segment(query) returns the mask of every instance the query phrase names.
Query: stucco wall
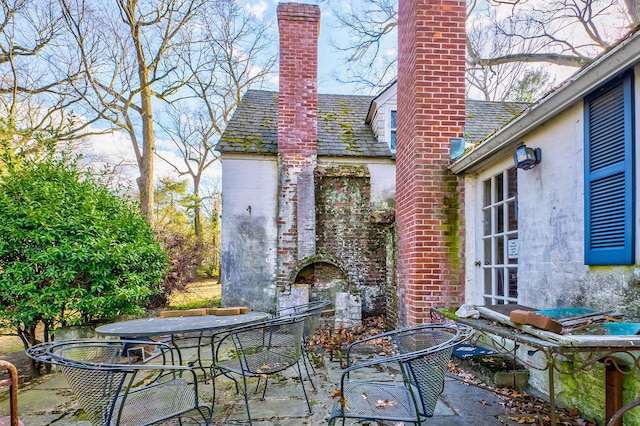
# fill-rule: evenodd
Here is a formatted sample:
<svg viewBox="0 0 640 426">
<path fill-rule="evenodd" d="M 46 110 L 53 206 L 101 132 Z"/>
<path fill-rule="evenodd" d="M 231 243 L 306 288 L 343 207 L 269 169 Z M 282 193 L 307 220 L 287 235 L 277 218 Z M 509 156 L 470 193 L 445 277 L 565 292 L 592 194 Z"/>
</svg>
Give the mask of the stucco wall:
<svg viewBox="0 0 640 426">
<path fill-rule="evenodd" d="M 223 306 L 247 306 L 255 310 L 271 310 L 275 309 L 276 286 L 275 282 L 277 247 L 277 231 L 275 218 L 277 210 L 277 161 L 275 157 L 248 156 L 244 155 L 240 157 L 226 156 L 222 164 L 223 175 L 221 229 L 221 266 L 222 302 Z"/>
<path fill-rule="evenodd" d="M 633 266 L 619 266 L 591 267 L 584 264 L 585 225 L 584 208 L 584 126 L 583 105 L 581 101 L 522 139 L 528 146 L 542 148 L 542 162 L 529 171 L 518 170 L 518 197 L 517 201 L 519 238 L 518 282 L 520 304 L 541 308 L 581 306 L 597 310 L 614 309 L 622 311 L 631 319 L 640 320 L 640 269 Z M 465 176 L 467 200 L 465 207 L 466 223 L 466 300 L 473 303 L 482 303 L 479 274 L 481 269 L 474 264 L 480 258 L 477 249 L 481 228 L 480 215 L 481 203 L 479 183 L 513 164 L 512 157 L 495 159 L 493 165 L 476 174 Z M 640 83 L 639 70 L 636 68 L 636 123 L 639 123 L 638 87 Z M 640 242 L 640 215 L 636 214 L 636 247 Z M 637 124 L 636 125 L 636 170 L 640 162 Z M 636 266 L 640 251 L 636 248 Z M 636 194 L 636 200 L 640 200 L 640 194 Z"/>
<path fill-rule="evenodd" d="M 517 196 L 519 243 L 518 268 L 518 303 L 537 308 L 548 308 L 578 306 L 597 310 L 617 310 L 624 313 L 629 321 L 640 321 L 640 270 L 637 266 L 588 266 L 584 264 L 585 225 L 584 206 L 584 128 L 583 103 L 579 102 L 522 139 L 529 146 L 542 148 L 542 162 L 529 171 L 519 170 Z M 492 165 L 473 175 L 465 176 L 466 198 L 465 213 L 466 221 L 466 302 L 482 304 L 481 269 L 475 262 L 481 259 L 479 252 L 482 230 L 481 215 L 482 201 L 481 182 L 513 165 L 513 158 L 495 158 Z M 579 407 L 584 417 L 604 425 L 604 367 L 597 362 L 593 370 L 576 374 L 556 374 L 555 395 L 558 406 Z M 547 395 L 549 390 L 547 370 L 530 369 L 529 385 Z M 637 397 L 638 374 L 625 377 L 623 386 L 625 404 Z M 529 352 L 529 347 L 521 346 L 518 352 L 522 360 L 541 367 L 545 366 L 539 352 Z M 636 123 L 639 123 L 638 91 L 640 80 L 636 69 Z M 636 171 L 639 164 L 638 128 L 636 124 Z M 640 242 L 638 215 L 636 212 L 636 247 Z M 580 363 L 568 363 L 560 365 L 566 369 L 577 368 Z M 633 412 L 626 422 L 637 424 L 637 414 Z M 636 248 L 636 265 L 638 265 L 640 251 Z M 636 193 L 636 204 L 640 194 Z"/>
</svg>

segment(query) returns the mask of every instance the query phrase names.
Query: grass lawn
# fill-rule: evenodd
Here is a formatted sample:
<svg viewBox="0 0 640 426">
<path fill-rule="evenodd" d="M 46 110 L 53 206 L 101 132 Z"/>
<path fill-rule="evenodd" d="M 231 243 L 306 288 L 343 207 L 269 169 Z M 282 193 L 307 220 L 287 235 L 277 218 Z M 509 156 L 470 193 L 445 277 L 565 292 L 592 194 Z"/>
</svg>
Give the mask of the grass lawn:
<svg viewBox="0 0 640 426">
<path fill-rule="evenodd" d="M 174 294 L 169 299 L 169 307 L 173 309 L 184 309 L 204 307 L 212 308 L 220 306 L 221 296 L 221 286 L 217 279 L 212 279 L 194 282 L 187 285 L 186 291 Z"/>
</svg>

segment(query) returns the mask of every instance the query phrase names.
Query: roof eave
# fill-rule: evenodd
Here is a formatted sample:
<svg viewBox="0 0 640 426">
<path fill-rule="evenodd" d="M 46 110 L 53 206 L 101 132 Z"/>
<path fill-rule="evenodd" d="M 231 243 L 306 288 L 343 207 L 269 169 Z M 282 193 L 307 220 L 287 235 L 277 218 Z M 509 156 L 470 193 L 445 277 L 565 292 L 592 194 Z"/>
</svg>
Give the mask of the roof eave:
<svg viewBox="0 0 640 426">
<path fill-rule="evenodd" d="M 477 146 L 449 167 L 453 173 L 472 172 L 480 168 L 494 156 L 504 156 L 513 152 L 516 143 L 530 132 L 582 99 L 586 95 L 614 76 L 625 71 L 640 61 L 640 30 L 616 46 L 610 51 L 595 60 L 566 81 L 556 90 L 492 136 Z"/>
</svg>

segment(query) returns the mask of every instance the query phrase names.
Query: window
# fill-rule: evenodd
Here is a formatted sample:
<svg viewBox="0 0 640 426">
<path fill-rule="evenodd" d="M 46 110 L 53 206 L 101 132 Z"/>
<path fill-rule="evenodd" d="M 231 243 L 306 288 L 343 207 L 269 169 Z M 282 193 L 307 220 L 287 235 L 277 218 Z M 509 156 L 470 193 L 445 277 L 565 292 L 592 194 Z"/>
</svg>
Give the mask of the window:
<svg viewBox="0 0 640 426">
<path fill-rule="evenodd" d="M 585 98 L 585 264 L 593 265 L 633 264 L 635 260 L 634 247 L 634 194 L 633 93 L 633 74 L 629 72 L 619 79 L 607 85 Z"/>
<path fill-rule="evenodd" d="M 396 148 L 396 110 L 391 110 L 390 115 L 390 136 L 389 140 L 390 144 L 390 149 L 395 152 Z"/>
<path fill-rule="evenodd" d="M 517 177 L 517 172 L 516 168 L 511 169 L 501 172 L 482 182 L 481 194 L 482 206 L 482 244 L 480 248 L 482 273 L 480 278 L 483 288 L 483 304 L 500 304 L 517 303 L 518 290 L 517 283 L 518 241 L 518 225 L 516 205 Z"/>
</svg>

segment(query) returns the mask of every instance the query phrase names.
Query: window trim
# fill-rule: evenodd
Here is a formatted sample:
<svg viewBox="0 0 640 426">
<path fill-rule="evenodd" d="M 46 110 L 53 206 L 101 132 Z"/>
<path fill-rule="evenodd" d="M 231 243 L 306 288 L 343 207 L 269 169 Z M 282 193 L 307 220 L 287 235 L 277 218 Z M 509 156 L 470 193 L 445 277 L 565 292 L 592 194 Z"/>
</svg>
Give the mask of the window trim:
<svg viewBox="0 0 640 426">
<path fill-rule="evenodd" d="M 395 153 L 397 148 L 397 138 L 396 141 L 396 147 L 392 147 L 392 139 L 391 137 L 394 131 L 397 137 L 397 107 L 389 107 L 387 116 L 388 120 L 387 133 L 386 131 L 388 141 L 388 145 L 391 151 Z M 392 128 L 392 119 L 393 113 L 396 113 L 396 126 Z"/>
</svg>

